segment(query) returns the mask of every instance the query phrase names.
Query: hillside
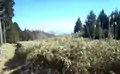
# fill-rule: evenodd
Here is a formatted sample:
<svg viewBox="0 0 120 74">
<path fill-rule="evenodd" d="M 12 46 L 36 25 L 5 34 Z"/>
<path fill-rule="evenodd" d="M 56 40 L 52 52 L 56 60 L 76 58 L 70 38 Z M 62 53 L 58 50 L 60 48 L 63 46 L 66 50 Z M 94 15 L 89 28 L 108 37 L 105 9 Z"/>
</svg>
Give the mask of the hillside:
<svg viewBox="0 0 120 74">
<path fill-rule="evenodd" d="M 116 74 L 120 74 L 119 67 L 120 69 L 120 62 L 119 64 L 120 58 L 120 41 L 114 40 L 93 40 L 82 38 L 74 38 L 73 35 L 64 35 L 66 36 L 61 36 L 43 39 L 44 40 L 28 41 L 23 41 L 16 44 L 11 48 L 10 49 L 8 45 L 5 46 L 8 48 L 6 48 L 9 52 L 14 54 L 14 56 L 12 55 L 9 55 L 9 60 L 5 61 L 3 64 L 5 63 L 5 67 L 6 67 L 4 72 L 12 72 L 7 74 L 11 74 L 52 74 L 93 74 L 111 74 L 115 73 Z M 14 48 L 16 48 L 15 52 L 14 49 Z M 6 74 L 8 73 L 4 73 L 2 74 Z M 6 54 L 8 53 L 6 52 L 5 52 Z M 13 56 L 13 59 L 12 57 Z"/>
</svg>

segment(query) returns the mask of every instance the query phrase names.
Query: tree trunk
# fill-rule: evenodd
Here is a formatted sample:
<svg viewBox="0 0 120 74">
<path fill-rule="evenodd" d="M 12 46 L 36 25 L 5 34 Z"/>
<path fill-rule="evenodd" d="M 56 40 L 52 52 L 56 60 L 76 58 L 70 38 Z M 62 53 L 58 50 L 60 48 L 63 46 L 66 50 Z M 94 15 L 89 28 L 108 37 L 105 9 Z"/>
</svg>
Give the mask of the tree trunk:
<svg viewBox="0 0 120 74">
<path fill-rule="evenodd" d="M 108 31 L 108 37 L 110 40 L 111 36 L 111 32 L 110 34 L 111 29 L 110 24 L 110 18 L 109 20 Z"/>
<path fill-rule="evenodd" d="M 6 25 L 4 20 L 3 22 L 2 20 L 3 30 L 3 42 L 6 43 L 6 32 L 5 25 Z"/>
<path fill-rule="evenodd" d="M 2 46 L 3 42 L 3 36 L 2 27 L 2 23 L 0 18 L 0 43 Z"/>
<path fill-rule="evenodd" d="M 87 32 L 89 36 L 90 40 L 91 38 L 90 30 L 88 26 L 86 26 Z"/>
<path fill-rule="evenodd" d="M 96 35 L 95 33 L 96 27 L 94 25 L 94 29 L 93 38 L 94 40 Z"/>
<path fill-rule="evenodd" d="M 117 36 L 118 28 L 116 23 L 115 28 L 115 39 L 117 39 Z"/>
</svg>

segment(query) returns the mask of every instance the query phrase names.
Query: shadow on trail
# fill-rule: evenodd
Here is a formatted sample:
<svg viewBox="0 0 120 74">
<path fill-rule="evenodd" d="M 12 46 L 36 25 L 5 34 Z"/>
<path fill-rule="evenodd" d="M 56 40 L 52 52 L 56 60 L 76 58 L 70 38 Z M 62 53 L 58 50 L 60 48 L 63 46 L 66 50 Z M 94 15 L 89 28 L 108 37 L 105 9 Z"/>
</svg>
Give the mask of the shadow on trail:
<svg viewBox="0 0 120 74">
<path fill-rule="evenodd" d="M 55 74 L 53 73 L 58 74 L 61 72 L 62 72 L 62 68 L 64 67 L 64 61 L 56 59 L 54 59 L 50 61 L 44 56 L 39 54 L 35 59 L 30 59 L 28 62 L 28 60 L 26 61 L 28 53 L 33 52 L 31 51 L 23 53 L 22 53 L 18 51 L 22 49 L 22 48 L 21 44 L 17 44 L 16 47 L 15 53 L 13 54 L 15 54 L 13 58 L 9 60 L 5 63 L 6 68 L 3 69 L 7 71 L 8 70 L 15 70 L 11 73 L 9 74 L 32 74 L 30 73 L 37 74 Z M 48 73 L 49 72 L 51 73 Z"/>
<path fill-rule="evenodd" d="M 14 57 L 6 62 L 5 64 L 5 68 L 2 70 L 9 70 L 18 69 L 25 64 L 26 59 L 27 57 L 27 53 L 19 53 L 19 49 L 22 49 L 22 45 L 18 43 L 19 44 L 16 44 L 15 54 L 14 52 L 13 55 L 14 53 Z M 13 73 L 16 74 L 20 74 L 18 73 Z M 13 74 L 12 72 L 11 74 Z"/>
</svg>

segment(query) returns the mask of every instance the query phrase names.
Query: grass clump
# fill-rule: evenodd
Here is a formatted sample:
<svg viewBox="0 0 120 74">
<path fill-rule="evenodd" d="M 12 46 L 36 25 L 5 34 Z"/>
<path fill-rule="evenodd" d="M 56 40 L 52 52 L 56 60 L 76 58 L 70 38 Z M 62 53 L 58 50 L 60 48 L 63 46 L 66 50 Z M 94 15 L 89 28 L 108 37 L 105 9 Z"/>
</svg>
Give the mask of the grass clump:
<svg viewBox="0 0 120 74">
<path fill-rule="evenodd" d="M 120 66 L 120 45 L 120 41 L 114 40 L 92 40 L 81 38 L 75 38 L 67 36 L 60 37 L 50 38 L 38 41 L 20 43 L 21 45 L 20 49 L 18 50 L 16 56 L 21 54 L 27 56 L 23 58 L 25 58 L 24 65 L 25 66 L 18 70 L 23 71 L 23 69 L 22 68 L 24 67 L 24 72 L 27 68 L 30 71 L 26 70 L 29 72 L 36 74 L 40 74 L 44 71 L 43 70 L 47 71 L 46 70 L 50 69 L 54 72 L 56 72 L 62 74 L 106 74 L 112 72 L 119 74 L 120 72 L 119 70 Z"/>
</svg>

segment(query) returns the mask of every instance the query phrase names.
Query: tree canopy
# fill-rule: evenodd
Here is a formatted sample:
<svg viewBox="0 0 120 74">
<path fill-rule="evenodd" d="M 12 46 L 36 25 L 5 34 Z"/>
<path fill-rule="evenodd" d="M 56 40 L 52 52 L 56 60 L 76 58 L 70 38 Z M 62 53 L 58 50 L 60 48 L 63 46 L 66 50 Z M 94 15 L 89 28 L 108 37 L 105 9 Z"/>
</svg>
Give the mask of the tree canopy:
<svg viewBox="0 0 120 74">
<path fill-rule="evenodd" d="M 114 12 L 113 10 L 110 15 L 107 15 L 103 9 L 102 9 L 99 14 L 98 17 L 96 16 L 93 10 L 91 10 L 89 14 L 88 14 L 86 19 L 85 22 L 84 26 L 80 28 L 82 29 L 80 30 L 84 31 L 83 37 L 95 38 L 99 39 L 97 38 L 110 38 L 108 37 L 116 39 L 120 39 L 120 33 L 119 35 L 120 31 L 120 11 L 117 10 L 117 8 Z M 77 21 L 75 26 L 74 29 L 74 33 L 77 32 L 80 27 L 81 26 L 82 26 L 82 23 L 77 23 L 79 22 L 79 18 L 78 21 Z M 78 25 L 80 26 L 77 26 Z"/>
<path fill-rule="evenodd" d="M 77 19 L 76 24 L 74 28 L 74 33 L 81 31 L 82 31 L 82 24 L 80 18 L 78 18 L 78 21 Z"/>
</svg>

